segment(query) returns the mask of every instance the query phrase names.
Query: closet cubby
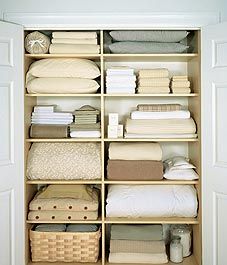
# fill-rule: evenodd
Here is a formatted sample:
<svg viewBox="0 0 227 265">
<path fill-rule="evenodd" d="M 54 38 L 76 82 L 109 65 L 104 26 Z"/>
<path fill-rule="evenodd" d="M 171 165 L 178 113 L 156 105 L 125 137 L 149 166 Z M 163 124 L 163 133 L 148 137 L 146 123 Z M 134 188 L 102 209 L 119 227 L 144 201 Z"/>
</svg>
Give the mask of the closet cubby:
<svg viewBox="0 0 227 265">
<path fill-rule="evenodd" d="M 25 251 L 26 257 L 26 264 L 31 265 L 49 265 L 49 262 L 32 262 L 31 257 L 29 235 L 29 230 L 36 224 L 50 222 L 28 221 L 28 207 L 30 202 L 41 185 L 56 184 L 92 184 L 99 185 L 101 191 L 100 196 L 99 217 L 96 221 L 89 220 L 79 221 L 69 221 L 66 223 L 79 223 L 98 224 L 101 228 L 100 251 L 99 259 L 97 263 L 88 263 L 101 265 L 112 264 L 108 262 L 109 244 L 109 232 L 111 224 L 191 224 L 193 233 L 192 255 L 184 259 L 181 264 L 186 265 L 201 265 L 202 260 L 201 253 L 202 244 L 201 235 L 202 224 L 201 219 L 201 183 L 202 179 L 201 162 L 201 102 L 200 89 L 201 91 L 200 31 L 195 29 L 185 29 L 190 32 L 184 43 L 191 46 L 187 53 L 167 54 L 112 54 L 108 49 L 108 45 L 111 40 L 108 36 L 110 29 L 106 30 L 97 30 L 100 54 L 29 54 L 25 52 L 24 59 L 24 69 L 25 77 L 31 63 L 37 60 L 49 58 L 85 58 L 93 61 L 100 67 L 101 75 L 95 80 L 100 83 L 100 87 L 97 93 L 93 94 L 30 94 L 24 88 L 24 111 L 25 115 L 24 119 L 25 135 L 25 168 L 26 170 L 28 153 L 31 146 L 34 142 L 100 142 L 101 156 L 102 175 L 101 179 L 93 180 L 31 180 L 27 179 L 26 172 L 24 177 L 25 189 L 25 211 L 26 227 L 25 231 L 26 247 Z M 194 185 L 197 191 L 199 208 L 197 217 L 193 218 L 172 217 L 148 218 L 112 218 L 106 217 L 105 209 L 108 185 L 117 185 L 123 184 L 130 185 L 136 185 L 140 184 L 147 185 Z M 200 179 L 191 181 L 183 180 L 139 181 L 112 181 L 107 179 L 106 170 L 108 155 L 108 147 L 111 142 L 158 142 L 162 145 L 164 159 L 174 155 L 180 155 L 188 157 L 196 167 L 196 171 Z M 124 124 L 126 119 L 137 105 L 143 103 L 179 103 L 190 111 L 192 116 L 196 123 L 198 138 L 189 139 L 162 139 L 129 139 L 123 138 L 109 139 L 107 136 L 108 114 L 112 112 L 118 112 L 120 124 Z M 38 139 L 29 137 L 29 130 L 31 123 L 31 114 L 35 105 L 50 105 L 53 104 L 58 105 L 58 110 L 69 111 L 73 111 L 87 104 L 100 109 L 101 129 L 101 138 L 90 138 Z M 113 66 L 128 66 L 135 69 L 135 74 L 140 69 L 163 68 L 168 68 L 170 73 L 170 77 L 174 75 L 188 75 L 190 81 L 192 85 L 192 92 L 189 94 L 106 94 L 105 80 L 106 70 Z M 25 36 L 29 33 L 37 30 L 49 35 L 54 31 L 67 31 L 67 29 L 46 29 L 30 28 L 25 30 Z M 70 265 L 83 263 L 73 263 L 57 262 L 58 265 L 68 264 Z M 81 31 L 76 29 L 70 29 L 70 31 Z M 168 265 L 174 265 L 169 260 Z"/>
</svg>

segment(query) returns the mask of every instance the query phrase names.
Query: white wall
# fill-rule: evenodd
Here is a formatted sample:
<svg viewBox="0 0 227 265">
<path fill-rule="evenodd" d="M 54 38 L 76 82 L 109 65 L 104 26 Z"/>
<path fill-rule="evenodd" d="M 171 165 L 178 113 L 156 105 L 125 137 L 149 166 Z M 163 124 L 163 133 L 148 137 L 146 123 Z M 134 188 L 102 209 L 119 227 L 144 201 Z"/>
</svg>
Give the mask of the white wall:
<svg viewBox="0 0 227 265">
<path fill-rule="evenodd" d="M 225 5 L 226 0 L 0 0 L 0 13 L 7 12 L 114 12 L 112 13 L 119 12 L 197 12 L 222 11 L 221 4 Z M 227 9 L 225 15 L 227 17 Z"/>
</svg>

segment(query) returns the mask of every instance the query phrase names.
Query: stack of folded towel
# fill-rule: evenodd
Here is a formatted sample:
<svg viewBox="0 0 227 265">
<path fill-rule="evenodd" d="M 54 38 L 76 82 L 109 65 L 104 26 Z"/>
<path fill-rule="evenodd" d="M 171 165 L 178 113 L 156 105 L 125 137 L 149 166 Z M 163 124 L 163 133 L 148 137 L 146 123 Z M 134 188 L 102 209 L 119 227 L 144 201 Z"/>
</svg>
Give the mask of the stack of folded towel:
<svg viewBox="0 0 227 265">
<path fill-rule="evenodd" d="M 65 32 L 59 31 L 57 32 L 53 32 L 52 35 L 52 41 L 51 39 L 52 44 L 50 46 L 49 51 L 51 54 L 64 53 L 69 53 L 73 54 L 82 53 L 88 53 L 92 54 L 93 53 L 98 54 L 100 51 L 100 47 L 97 43 L 97 33 L 95 32 Z"/>
<path fill-rule="evenodd" d="M 116 143 L 112 142 L 114 143 L 110 143 L 109 150 L 109 158 L 107 168 L 107 178 L 111 180 L 162 180 L 163 176 L 162 149 L 159 143 Z"/>
<path fill-rule="evenodd" d="M 37 225 L 34 230 L 40 232 L 81 232 L 94 232 L 98 231 L 98 227 L 97 225 L 89 224 L 71 224 L 67 225 L 63 224 L 39 224 L 41 225 Z"/>
<path fill-rule="evenodd" d="M 129 68 L 129 67 L 122 66 L 120 67 L 114 67 L 107 69 L 106 74 L 107 72 L 106 79 L 106 93 L 108 94 L 112 94 L 116 93 L 116 94 L 120 93 L 127 94 L 133 94 L 135 93 L 136 83 L 136 77 L 134 73 L 134 69 Z"/>
<path fill-rule="evenodd" d="M 96 220 L 98 217 L 98 191 L 90 186 L 86 185 L 49 185 L 38 192 L 30 203 L 29 208 L 28 220 L 49 221 L 53 220 L 57 221 L 80 220 Z"/>
<path fill-rule="evenodd" d="M 198 174 L 195 171 L 196 167 L 188 161 L 190 160 L 186 158 L 181 156 L 175 156 L 175 157 L 165 160 L 164 163 L 165 169 L 164 178 L 172 180 L 195 180 L 199 178 Z"/>
<path fill-rule="evenodd" d="M 177 94 L 184 94 L 191 93 L 190 85 L 190 81 L 188 80 L 188 76 L 173 76 L 171 80 L 171 87 L 172 93 Z"/>
<path fill-rule="evenodd" d="M 112 38 L 114 42 L 108 46 L 111 53 L 127 54 L 127 53 L 131 54 L 136 53 L 140 54 L 165 53 L 181 53 L 185 52 L 190 47 L 180 42 L 186 38 L 189 32 L 182 30 L 144 30 L 114 30 L 109 33 Z"/>
<path fill-rule="evenodd" d="M 164 68 L 160 68 L 158 69 L 147 69 L 139 70 L 138 75 L 138 83 L 137 92 L 140 94 L 166 94 L 170 93 L 169 83 L 170 83 L 169 77 L 169 73 L 168 69 Z"/>
<path fill-rule="evenodd" d="M 187 110 L 182 110 L 180 104 L 145 104 L 143 105 L 138 105 L 136 111 L 131 112 L 131 118 L 126 119 L 126 123 L 125 130 L 126 128 L 125 138 L 197 138 L 196 129 L 196 125 L 194 121 L 190 116 L 190 112 Z"/>
<path fill-rule="evenodd" d="M 136 263 L 141 264 L 145 263 L 154 264 L 162 264 L 168 262 L 168 258 L 166 252 L 165 242 L 163 239 L 163 230 L 162 225 L 111 225 L 110 245 L 109 262 L 112 263 Z"/>
<path fill-rule="evenodd" d="M 74 111 L 75 122 L 74 123 L 70 125 L 70 135 L 71 137 L 92 138 L 97 138 L 101 137 L 101 126 L 99 121 L 99 117 L 100 111 L 88 105 L 84 105 L 79 109 Z"/>
</svg>

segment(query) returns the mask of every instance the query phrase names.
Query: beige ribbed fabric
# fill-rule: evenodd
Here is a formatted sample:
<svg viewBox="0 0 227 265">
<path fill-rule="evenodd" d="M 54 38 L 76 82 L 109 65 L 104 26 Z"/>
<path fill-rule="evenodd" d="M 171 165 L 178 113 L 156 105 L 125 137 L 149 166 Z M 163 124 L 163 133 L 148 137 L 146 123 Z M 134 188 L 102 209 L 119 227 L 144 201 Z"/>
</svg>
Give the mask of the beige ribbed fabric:
<svg viewBox="0 0 227 265">
<path fill-rule="evenodd" d="M 80 32 L 81 31 L 75 32 L 66 32 L 56 31 L 58 32 L 53 32 L 52 35 L 53 38 L 65 38 L 69 39 L 67 38 L 78 39 L 97 39 L 97 33 L 95 32 L 90 32 L 86 31 Z"/>
<path fill-rule="evenodd" d="M 98 54 L 100 51 L 100 47 L 99 45 L 91 44 L 68 44 L 52 43 L 49 48 L 49 53 L 52 54 L 64 53 L 69 54 L 86 53 L 91 53 Z"/>
<path fill-rule="evenodd" d="M 187 75 L 184 75 L 180 76 L 174 76 L 171 78 L 173 82 L 174 81 L 186 81 L 184 80 L 188 81 L 188 76 Z"/>
<path fill-rule="evenodd" d="M 169 76 L 169 72 L 168 69 L 164 68 L 158 68 L 156 69 L 143 69 L 139 70 L 138 75 L 139 73 L 139 77 L 144 78 L 160 78 L 167 77 Z"/>
<path fill-rule="evenodd" d="M 140 104 L 138 105 L 137 106 L 137 110 L 140 111 L 149 111 L 156 112 L 161 111 L 159 112 L 166 111 L 174 111 L 181 110 L 182 106 L 179 104 Z"/>
<path fill-rule="evenodd" d="M 126 122 L 126 127 L 125 125 L 126 131 L 127 133 L 142 134 L 192 134 L 196 133 L 196 126 L 194 121 L 192 118 L 188 119 L 170 119 L 164 120 L 166 119 L 160 120 L 133 120 L 128 118 Z"/>
<path fill-rule="evenodd" d="M 110 240 L 110 252 L 113 253 L 121 252 L 122 253 L 164 253 L 166 248 L 165 247 L 165 242 L 161 240 L 162 241 L 146 241 L 128 240 Z"/>
<path fill-rule="evenodd" d="M 186 87 L 182 88 L 173 88 L 171 89 L 173 94 L 184 94 L 191 93 L 191 89 Z"/>
<path fill-rule="evenodd" d="M 50 41 L 53 43 L 69 44 L 97 44 L 97 39 L 80 39 L 64 38 L 54 38 Z"/>
<path fill-rule="evenodd" d="M 109 146 L 109 159 L 122 160 L 150 160 L 161 161 L 162 159 L 162 151 L 161 147 L 159 143 L 123 143 L 112 142 Z"/>
<path fill-rule="evenodd" d="M 137 93 L 142 94 L 166 94 L 170 93 L 170 89 L 169 86 L 161 87 L 153 87 L 149 86 L 145 87 L 144 85 L 144 87 L 138 86 L 137 91 Z"/>
<path fill-rule="evenodd" d="M 173 88 L 177 87 L 175 88 L 180 87 L 190 87 L 190 81 L 172 81 L 171 83 L 171 87 Z"/>
<path fill-rule="evenodd" d="M 169 78 L 139 78 L 138 81 L 139 86 L 147 86 L 156 87 L 169 86 L 169 82 L 170 82 Z"/>
</svg>

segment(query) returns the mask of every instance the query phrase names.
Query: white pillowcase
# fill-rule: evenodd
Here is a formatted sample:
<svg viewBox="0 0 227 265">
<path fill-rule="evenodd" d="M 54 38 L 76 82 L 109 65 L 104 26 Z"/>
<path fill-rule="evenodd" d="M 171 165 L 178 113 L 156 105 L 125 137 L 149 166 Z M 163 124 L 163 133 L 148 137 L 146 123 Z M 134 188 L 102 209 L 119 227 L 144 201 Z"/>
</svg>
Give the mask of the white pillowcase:
<svg viewBox="0 0 227 265">
<path fill-rule="evenodd" d="M 183 169 L 169 170 L 168 167 L 165 171 L 164 175 L 163 175 L 165 179 L 174 180 L 195 180 L 199 178 L 198 174 L 192 169 L 191 168 L 187 169 Z"/>
<path fill-rule="evenodd" d="M 184 169 L 197 168 L 194 165 L 189 162 L 189 159 L 182 156 L 175 156 L 175 157 L 168 159 L 164 161 L 166 168 L 167 166 L 169 170 L 173 170 Z"/>
<path fill-rule="evenodd" d="M 107 217 L 126 217 L 130 218 L 147 217 L 197 217 L 197 209 L 198 205 L 197 200 L 197 195 L 196 191 L 194 187 L 190 185 L 119 185 L 109 185 L 108 190 L 106 212 Z"/>
</svg>

